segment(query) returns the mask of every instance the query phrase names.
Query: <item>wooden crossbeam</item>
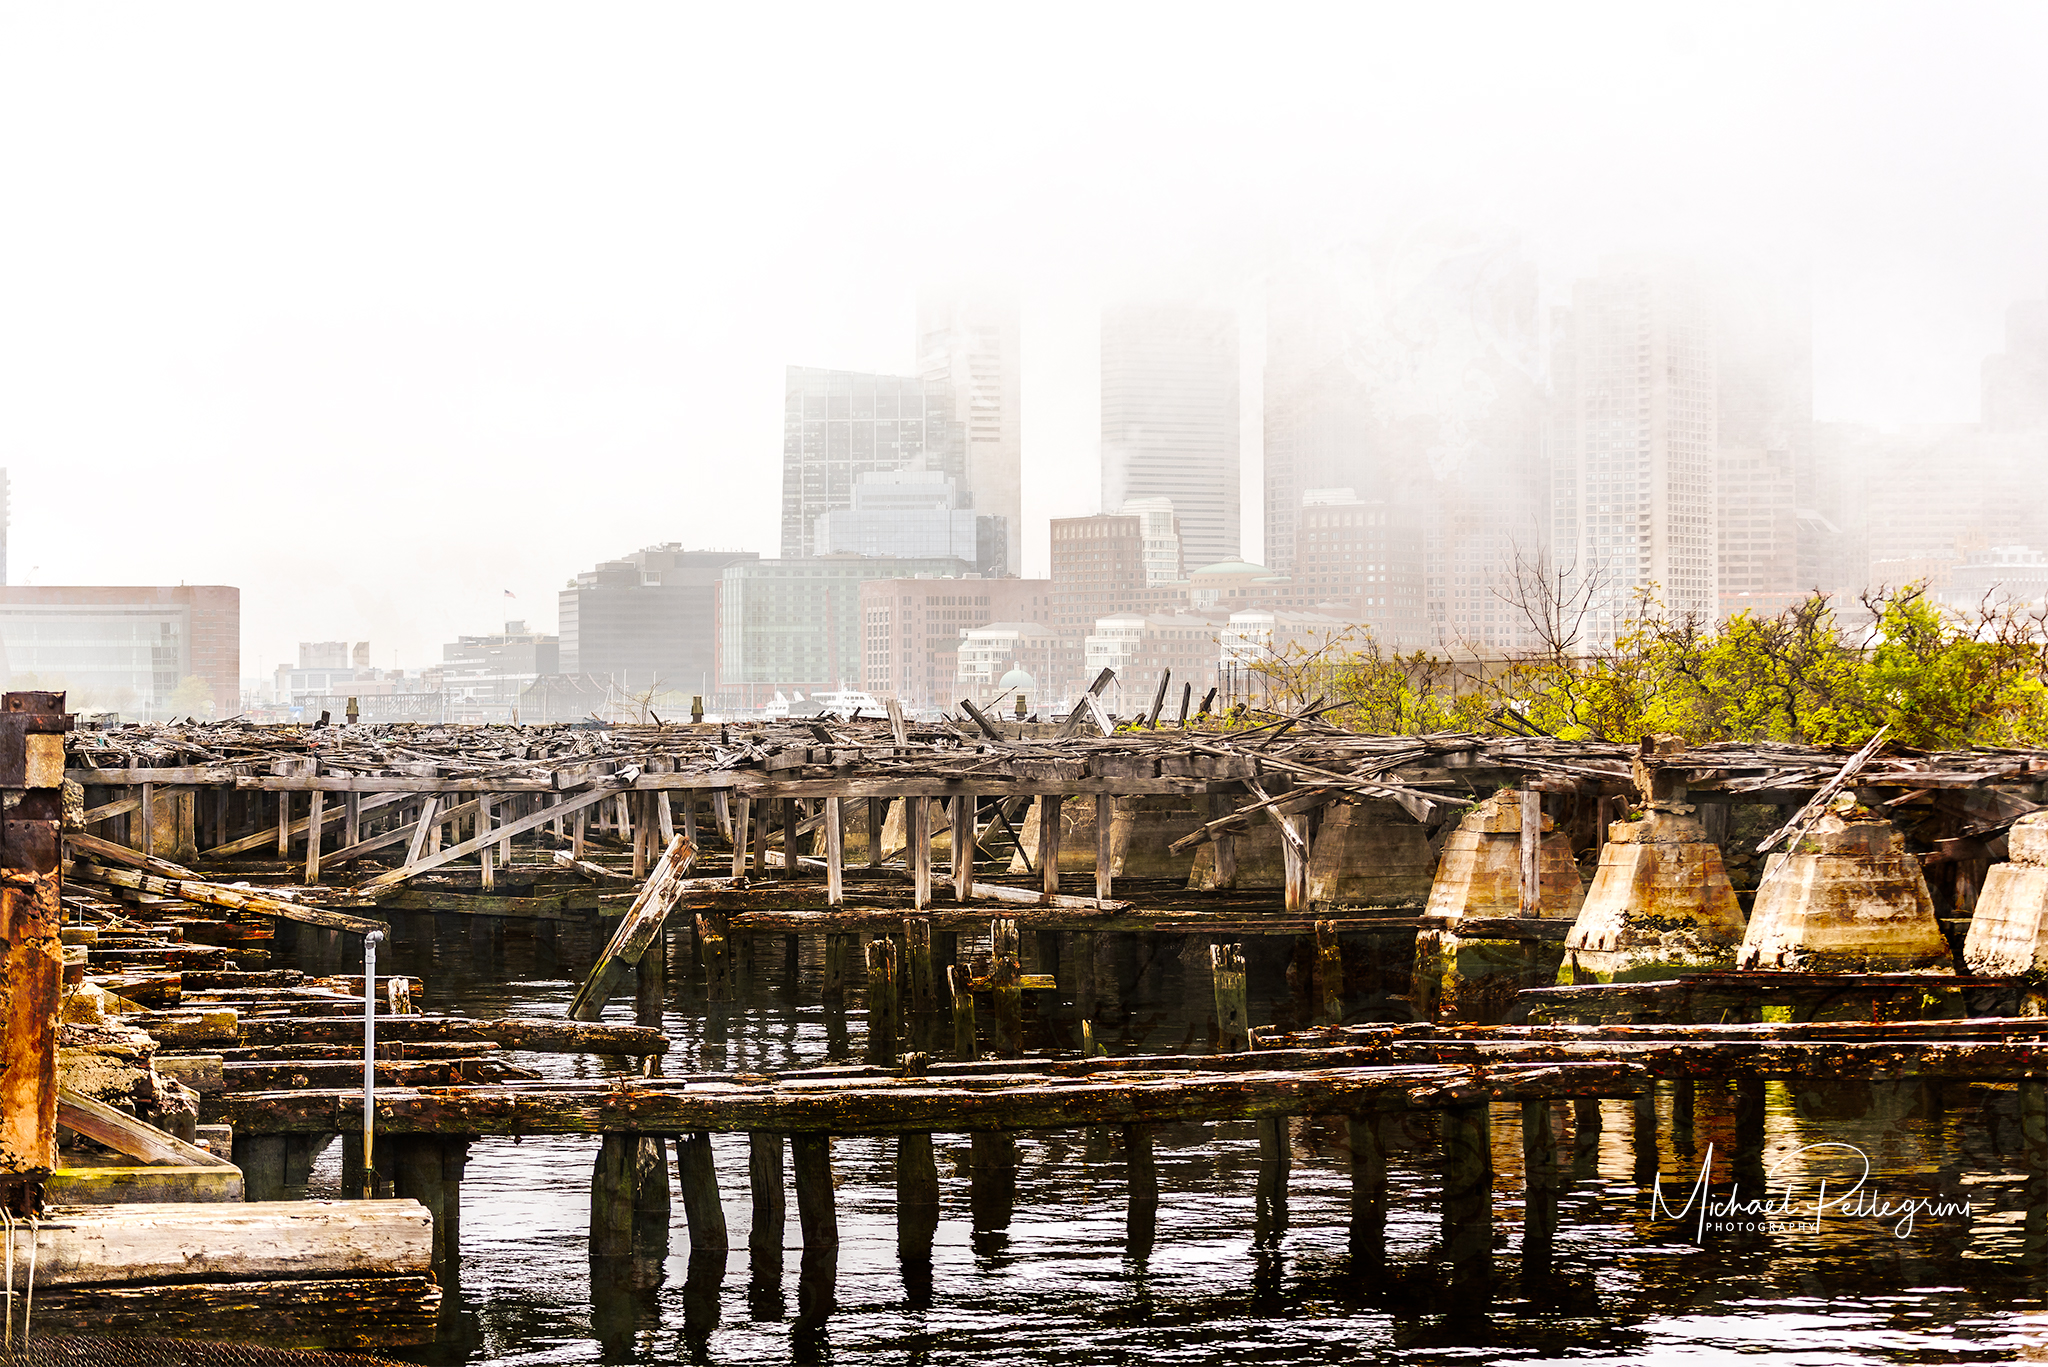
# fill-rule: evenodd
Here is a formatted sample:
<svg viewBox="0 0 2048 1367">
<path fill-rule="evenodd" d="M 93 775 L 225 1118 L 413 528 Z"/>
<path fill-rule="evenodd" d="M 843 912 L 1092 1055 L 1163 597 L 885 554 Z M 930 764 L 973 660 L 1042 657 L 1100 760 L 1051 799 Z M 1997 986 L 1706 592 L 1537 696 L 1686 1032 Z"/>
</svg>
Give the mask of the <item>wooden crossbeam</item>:
<svg viewBox="0 0 2048 1367">
<path fill-rule="evenodd" d="M 617 796 L 630 780 L 606 783 L 568 797 L 560 804 L 536 812 L 439 851 L 414 858 L 404 867 L 379 875 L 359 885 L 358 891 L 373 894 L 382 889 L 397 886 L 425 872 L 477 853 L 486 846 L 533 830 L 555 819 Z"/>
<path fill-rule="evenodd" d="M 206 858 L 225 857 L 248 852 L 264 847 L 276 839 L 277 831 L 267 828 L 261 831 L 201 852 Z M 361 804 L 359 811 L 366 812 L 404 800 L 406 794 L 395 793 L 368 799 Z M 294 822 L 288 827 L 288 839 L 294 841 L 306 836 L 312 820 L 310 816 Z M 342 821 L 346 811 L 337 805 L 332 811 L 324 813 L 321 818 L 323 826 Z M 342 856 L 335 854 L 325 857 L 332 863 Z"/>
<path fill-rule="evenodd" d="M 375 850 L 410 841 L 420 830 L 421 822 L 416 820 L 383 833 L 362 839 L 324 856 L 324 862 L 337 866 Z M 474 803 L 462 803 L 432 817 L 433 821 L 444 822 L 465 817 L 474 810 Z M 365 811 L 389 801 L 409 799 L 410 794 L 399 794 L 387 799 L 376 799 L 364 802 L 361 809 Z M 432 810 L 438 805 L 436 799 L 430 798 L 423 812 Z"/>
</svg>

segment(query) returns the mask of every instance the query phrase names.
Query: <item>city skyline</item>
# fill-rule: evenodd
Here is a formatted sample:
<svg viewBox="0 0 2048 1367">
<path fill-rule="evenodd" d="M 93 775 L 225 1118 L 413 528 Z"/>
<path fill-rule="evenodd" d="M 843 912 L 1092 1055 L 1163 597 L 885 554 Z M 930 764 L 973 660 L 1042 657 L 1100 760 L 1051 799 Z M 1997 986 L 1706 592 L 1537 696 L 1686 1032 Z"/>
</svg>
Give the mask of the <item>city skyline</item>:
<svg viewBox="0 0 2048 1367">
<path fill-rule="evenodd" d="M 1545 312 L 1606 254 L 1646 248 L 1704 260 L 1781 260 L 1812 275 L 1815 419 L 1875 426 L 1976 422 L 1983 360 L 2004 348 L 2006 308 L 2048 285 L 2048 197 L 2010 168 L 2037 163 L 2048 125 L 2029 53 L 2048 41 L 2048 16 L 2020 8 L 1901 9 L 1882 25 L 1824 3 L 1792 13 L 1492 14 L 1476 33 L 1446 13 L 1348 15 L 1388 68 L 1367 81 L 1305 16 L 1271 16 L 1262 43 L 1196 25 L 1174 36 L 1176 59 L 1129 70 L 1114 54 L 1157 37 L 1143 14 L 1106 16 L 1100 43 L 1075 45 L 1048 29 L 1004 36 L 985 65 L 954 60 L 989 20 L 947 26 L 824 20 L 771 38 L 760 15 L 699 22 L 622 15 L 572 29 L 450 7 L 386 44 L 377 26 L 314 33 L 309 16 L 142 16 L 105 30 L 59 10 L 9 15 L 0 93 L 15 188 L 37 211 L 0 224 L 0 403 L 16 488 L 9 578 L 38 583 L 240 583 L 251 659 L 284 660 L 305 633 L 389 642 L 408 661 L 492 626 L 505 588 L 538 620 L 571 571 L 643 545 L 776 550 L 780 368 L 790 363 L 917 375 L 919 289 L 996 278 L 1018 298 L 1023 573 L 1042 574 L 1050 518 L 1096 512 L 1100 309 L 1122 298 L 1180 297 L 1239 310 L 1243 323 L 1241 492 L 1256 488 L 1264 426 L 1252 408 L 1265 280 L 1292 260 L 1448 224 L 1520 239 Z M 108 519 L 178 523 L 224 512 L 257 536 L 86 546 L 46 517 L 83 480 Z M 675 62 L 709 44 L 777 52 L 794 98 L 772 98 L 735 63 L 675 82 Z M 879 89 L 858 74 L 885 57 L 923 72 L 915 87 Z M 809 155 L 826 120 L 848 150 L 823 161 Z M 1072 94 L 1048 120 L 1033 95 L 1049 83 Z M 1264 556 L 1264 518 L 1245 520 L 1242 550 Z M 406 545 L 404 556 L 361 555 L 366 536 Z M 481 31 L 503 60 L 471 61 Z"/>
</svg>

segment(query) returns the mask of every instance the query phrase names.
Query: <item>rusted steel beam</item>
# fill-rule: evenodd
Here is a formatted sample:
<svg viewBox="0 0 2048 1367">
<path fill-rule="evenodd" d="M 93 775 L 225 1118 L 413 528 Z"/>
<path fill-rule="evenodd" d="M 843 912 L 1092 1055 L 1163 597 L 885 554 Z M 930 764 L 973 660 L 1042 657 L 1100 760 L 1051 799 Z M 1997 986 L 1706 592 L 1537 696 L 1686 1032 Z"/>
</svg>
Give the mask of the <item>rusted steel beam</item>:
<svg viewBox="0 0 2048 1367">
<path fill-rule="evenodd" d="M 4 792 L 7 811 L 0 825 L 0 1203 L 17 1216 L 39 1212 L 44 1185 L 55 1164 L 58 1093 L 56 1076 L 57 1022 L 62 986 L 60 835 L 64 765 L 63 733 L 72 727 L 61 692 L 9 692 L 0 699 L 0 792 Z"/>
</svg>

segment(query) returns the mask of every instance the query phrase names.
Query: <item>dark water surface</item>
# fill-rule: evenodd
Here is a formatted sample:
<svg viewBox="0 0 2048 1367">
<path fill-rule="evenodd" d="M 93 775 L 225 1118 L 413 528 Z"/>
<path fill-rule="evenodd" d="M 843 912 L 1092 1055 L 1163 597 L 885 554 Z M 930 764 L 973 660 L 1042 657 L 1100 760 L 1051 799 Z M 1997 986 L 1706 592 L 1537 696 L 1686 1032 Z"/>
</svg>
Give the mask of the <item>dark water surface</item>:
<svg viewBox="0 0 2048 1367">
<path fill-rule="evenodd" d="M 1525 1276 L 1520 1265 L 1522 1178 L 1519 1107 L 1494 1108 L 1495 1246 L 1492 1276 L 1454 1275 L 1439 1257 L 1440 1148 L 1423 1121 L 1394 1155 L 1384 1243 L 1352 1243 L 1350 1174 L 1341 1123 L 1297 1119 L 1285 1212 L 1255 1209 L 1258 1138 L 1251 1122 L 1161 1128 L 1154 1143 L 1162 1200 L 1150 1249 L 1127 1244 L 1123 1153 L 1114 1131 L 1035 1132 L 1020 1137 L 1015 1205 L 1006 1228 L 977 1228 L 968 1205 L 966 1136 L 934 1135 L 944 1204 L 929 1269 L 903 1266 L 895 1247 L 893 1139 L 844 1139 L 833 1144 L 841 1240 L 834 1277 L 804 1263 L 792 1192 L 782 1260 L 757 1263 L 744 1246 L 749 1217 L 746 1136 L 717 1136 L 714 1145 L 733 1251 L 692 1261 L 678 1198 L 668 1258 L 640 1274 L 593 1273 L 587 1238 L 595 1137 L 484 1139 L 473 1145 L 462 1193 L 462 1270 L 448 1292 L 442 1343 L 409 1356 L 418 1362 L 533 1364 L 828 1361 L 924 1364 L 1032 1361 L 1109 1364 L 1623 1362 L 1834 1364 L 2000 1362 L 2048 1358 L 2048 1307 L 2041 1283 L 2009 1269 L 2023 1204 L 2016 1093 L 1991 1087 L 1849 1087 L 1796 1099 L 1775 1083 L 1766 1093 L 1773 1193 L 1794 1192 L 1791 1232 L 1709 1232 L 1701 1245 L 1694 1220 L 1651 1219 L 1635 1171 L 1630 1104 L 1603 1102 L 1603 1132 L 1573 1160 L 1569 1105 L 1555 1111 L 1568 1177 L 1551 1273 Z M 690 974 L 688 941 L 672 941 L 668 1071 L 811 1066 L 863 1039 L 857 980 L 843 1026 L 820 1005 L 811 943 L 792 997 L 775 943 L 719 1030 Z M 427 978 L 425 1008 L 483 1015 L 563 1015 L 578 955 L 514 934 L 492 943 L 457 930 L 431 946 L 404 938 L 380 965 Z M 1681 1207 L 1712 1145 L 1714 1181 L 1725 1195 L 1734 1140 L 1731 1091 L 1701 1083 L 1693 1153 L 1674 1152 L 1665 1097 L 1659 1161 L 1670 1206 Z M 1829 1206 L 1813 1228 L 1820 1180 L 1835 1197 L 1860 1160 L 1842 1147 L 1800 1154 L 1809 1144 L 1854 1145 L 1872 1164 L 1865 1190 L 1886 1201 L 1968 1199 L 1972 1217 L 1917 1212 L 1910 1234 L 1857 1210 Z M 1176 962 L 1145 1000 L 1129 1001 L 1119 1052 L 1171 1052 L 1191 1036 Z M 554 1078 L 589 1078 L 626 1071 L 627 1060 L 521 1054 L 518 1061 Z M 339 1147 L 331 1146 L 315 1170 L 313 1196 L 337 1195 Z M 1254 1020 L 1285 1018 L 1286 1001 L 1254 1001 Z M 630 1020 L 624 1001 L 606 1019 Z"/>
</svg>

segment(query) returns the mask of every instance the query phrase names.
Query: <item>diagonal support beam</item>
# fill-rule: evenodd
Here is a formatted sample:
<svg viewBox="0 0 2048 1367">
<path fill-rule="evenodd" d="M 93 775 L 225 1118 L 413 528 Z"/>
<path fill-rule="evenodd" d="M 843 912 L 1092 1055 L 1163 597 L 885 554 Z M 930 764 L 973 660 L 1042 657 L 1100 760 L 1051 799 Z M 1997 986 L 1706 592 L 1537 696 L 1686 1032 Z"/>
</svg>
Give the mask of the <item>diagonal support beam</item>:
<svg viewBox="0 0 2048 1367">
<path fill-rule="evenodd" d="M 557 818 L 614 798 L 629 785 L 630 780 L 608 784 L 575 794 L 556 806 L 546 808 L 435 853 L 416 858 L 403 867 L 377 876 L 358 886 L 357 891 L 372 894 L 401 884 L 423 873 L 478 853 L 485 847 L 538 828 Z"/>
<path fill-rule="evenodd" d="M 570 1019 L 596 1022 L 609 998 L 622 986 L 628 973 L 659 938 L 666 917 L 687 890 L 688 873 L 696 851 L 681 835 L 673 838 L 646 880 L 634 902 L 569 1007 Z"/>
</svg>

